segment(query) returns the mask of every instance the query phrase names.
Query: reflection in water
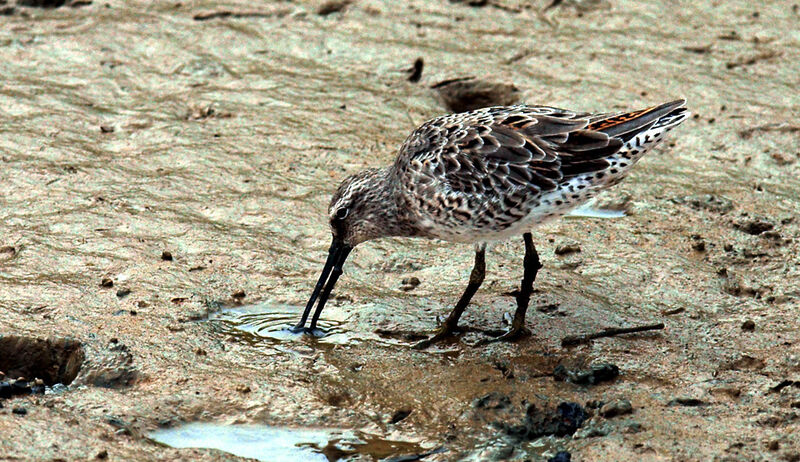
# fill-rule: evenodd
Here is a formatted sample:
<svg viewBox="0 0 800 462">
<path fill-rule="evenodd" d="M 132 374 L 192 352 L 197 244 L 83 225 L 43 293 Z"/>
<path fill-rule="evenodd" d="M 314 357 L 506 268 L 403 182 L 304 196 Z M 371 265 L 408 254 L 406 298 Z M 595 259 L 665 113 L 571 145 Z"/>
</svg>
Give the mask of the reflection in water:
<svg viewBox="0 0 800 462">
<path fill-rule="evenodd" d="M 218 449 L 239 456 L 274 462 L 316 461 L 325 462 L 342 461 L 361 456 L 367 456 L 374 460 L 399 457 L 395 460 L 411 460 L 415 457 L 423 457 L 439 450 L 427 452 L 416 443 L 386 440 L 379 437 L 361 432 L 321 429 L 300 429 L 259 425 L 221 425 L 209 423 L 190 423 L 179 427 L 155 430 L 148 435 L 153 441 L 177 448 L 209 448 Z"/>
</svg>

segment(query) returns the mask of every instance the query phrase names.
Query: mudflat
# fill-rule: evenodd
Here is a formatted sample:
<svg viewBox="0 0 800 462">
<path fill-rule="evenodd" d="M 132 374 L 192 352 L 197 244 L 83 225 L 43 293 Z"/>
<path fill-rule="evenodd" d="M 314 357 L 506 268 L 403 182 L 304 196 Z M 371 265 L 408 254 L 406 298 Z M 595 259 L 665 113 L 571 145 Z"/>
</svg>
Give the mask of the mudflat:
<svg viewBox="0 0 800 462">
<path fill-rule="evenodd" d="M 86 1 L 0 3 L 0 332 L 0 434 L 0 459 L 216 460 L 236 457 L 213 449 L 174 448 L 153 442 L 153 433 L 190 423 L 263 425 L 269 437 L 326 460 L 548 460 L 563 450 L 579 461 L 699 461 L 800 460 L 800 217 L 800 31 L 800 10 L 793 3 L 578 1 L 242 2 Z M 347 174 L 391 162 L 404 138 L 423 121 L 469 104 L 526 102 L 589 111 L 636 110 L 681 97 L 694 114 L 595 206 L 625 212 L 568 218 L 533 230 L 542 263 L 527 323 L 533 335 L 516 343 L 474 347 L 511 310 L 522 269 L 522 239 L 494 246 L 487 254 L 487 279 L 461 321 L 473 329 L 454 342 L 418 352 L 410 347 L 448 313 L 467 281 L 473 248 L 434 241 L 385 239 L 355 248 L 321 322 L 332 333 L 320 339 L 286 334 L 280 330 L 298 319 L 323 262 L 330 238 L 326 215 L 329 196 Z M 601 338 L 562 347 L 564 337 L 660 322 L 665 329 Z"/>
</svg>

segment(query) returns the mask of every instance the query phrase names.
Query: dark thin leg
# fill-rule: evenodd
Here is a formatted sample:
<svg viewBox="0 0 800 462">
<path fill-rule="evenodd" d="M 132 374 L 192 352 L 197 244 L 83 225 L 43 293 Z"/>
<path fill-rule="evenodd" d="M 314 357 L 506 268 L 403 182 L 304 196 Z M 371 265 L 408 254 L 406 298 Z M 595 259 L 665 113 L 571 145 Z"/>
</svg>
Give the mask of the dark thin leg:
<svg viewBox="0 0 800 462">
<path fill-rule="evenodd" d="M 454 335 L 458 330 L 458 321 L 485 278 L 485 244 L 477 244 L 474 265 L 471 272 L 468 285 L 458 302 L 450 314 L 431 338 L 423 341 L 415 345 L 415 348 L 420 349 L 426 348 L 432 344 Z"/>
<path fill-rule="evenodd" d="M 515 340 L 525 335 L 529 335 L 529 331 L 525 327 L 525 317 L 531 295 L 533 291 L 533 284 L 536 278 L 538 271 L 542 266 L 537 252 L 532 240 L 532 233 L 524 233 L 523 237 L 525 244 L 524 269 L 524 273 L 519 292 L 516 297 L 517 306 L 511 326 L 507 332 L 497 338 L 482 342 L 480 344 L 496 341 L 508 341 Z"/>
</svg>

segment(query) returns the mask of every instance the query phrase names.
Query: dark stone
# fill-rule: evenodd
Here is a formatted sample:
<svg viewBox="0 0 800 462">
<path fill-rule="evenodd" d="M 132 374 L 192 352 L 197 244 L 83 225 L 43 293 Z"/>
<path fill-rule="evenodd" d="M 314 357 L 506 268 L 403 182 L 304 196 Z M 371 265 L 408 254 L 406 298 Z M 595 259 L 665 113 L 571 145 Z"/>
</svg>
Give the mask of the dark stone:
<svg viewBox="0 0 800 462">
<path fill-rule="evenodd" d="M 161 255 L 161 259 L 164 261 L 173 261 L 173 256 L 170 251 L 165 251 L 167 250 L 163 251 Z"/>
<path fill-rule="evenodd" d="M 552 458 L 548 459 L 548 462 L 571 462 L 571 455 L 569 452 L 565 451 L 558 451 Z"/>
<path fill-rule="evenodd" d="M 741 328 L 744 332 L 745 331 L 751 332 L 755 330 L 755 322 L 751 320 L 747 320 L 742 323 Z"/>
<path fill-rule="evenodd" d="M 12 409 L 12 413 L 18 415 L 26 415 L 28 411 L 27 410 L 25 407 L 18 406 L 13 408 Z"/>
</svg>

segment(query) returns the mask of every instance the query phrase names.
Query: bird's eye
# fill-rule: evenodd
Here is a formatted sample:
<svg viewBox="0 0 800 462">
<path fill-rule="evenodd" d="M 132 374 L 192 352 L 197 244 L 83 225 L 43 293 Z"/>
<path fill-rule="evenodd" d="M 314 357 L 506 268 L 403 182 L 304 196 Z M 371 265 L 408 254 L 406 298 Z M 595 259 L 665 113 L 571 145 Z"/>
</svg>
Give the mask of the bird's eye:
<svg viewBox="0 0 800 462">
<path fill-rule="evenodd" d="M 336 218 L 341 220 L 342 219 L 346 218 L 349 213 L 349 209 L 345 207 L 342 207 L 337 210 L 335 214 Z"/>
</svg>

